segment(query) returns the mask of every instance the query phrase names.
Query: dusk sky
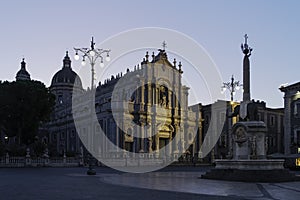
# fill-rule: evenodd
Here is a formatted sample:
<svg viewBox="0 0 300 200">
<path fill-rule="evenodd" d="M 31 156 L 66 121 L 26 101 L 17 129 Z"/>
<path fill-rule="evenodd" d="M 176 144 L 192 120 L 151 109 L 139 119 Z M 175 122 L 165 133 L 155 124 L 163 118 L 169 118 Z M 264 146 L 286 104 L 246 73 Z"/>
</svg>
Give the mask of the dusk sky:
<svg viewBox="0 0 300 200">
<path fill-rule="evenodd" d="M 146 27 L 160 27 L 178 31 L 191 37 L 205 49 L 216 64 L 224 82 L 229 82 L 232 74 L 242 82 L 242 63 L 243 55 L 240 48 L 245 32 L 249 37 L 249 45 L 254 49 L 251 58 L 251 88 L 252 98 L 266 101 L 268 107 L 283 107 L 283 95 L 278 89 L 281 84 L 287 83 L 291 84 L 300 81 L 299 75 L 300 17 L 300 1 L 259 0 L 245 1 L 234 0 L 230 1 L 162 1 L 158 0 L 144 1 L 137 0 L 127 1 L 72 0 L 68 1 L 55 0 L 47 1 L 30 0 L 24 1 L 10 0 L 12 1 L 0 1 L 0 25 L 1 29 L 0 48 L 1 69 L 0 80 L 15 80 L 15 76 L 20 67 L 20 63 L 24 55 L 27 67 L 32 79 L 40 80 L 49 86 L 53 75 L 62 67 L 62 61 L 66 50 L 70 51 L 74 71 L 79 71 L 81 62 L 76 62 L 73 58 L 74 52 L 73 47 L 89 47 L 91 36 L 95 36 L 96 46 L 111 36 L 127 30 Z M 135 64 L 141 62 L 141 57 L 131 58 Z M 124 72 L 128 66 L 124 64 L 118 70 Z M 189 71 L 184 69 L 184 61 L 183 63 L 184 76 L 189 74 Z M 234 100 L 241 100 L 239 93 Z M 161 48 L 161 40 L 156 48 Z M 169 47 L 168 39 L 165 38 Z"/>
</svg>

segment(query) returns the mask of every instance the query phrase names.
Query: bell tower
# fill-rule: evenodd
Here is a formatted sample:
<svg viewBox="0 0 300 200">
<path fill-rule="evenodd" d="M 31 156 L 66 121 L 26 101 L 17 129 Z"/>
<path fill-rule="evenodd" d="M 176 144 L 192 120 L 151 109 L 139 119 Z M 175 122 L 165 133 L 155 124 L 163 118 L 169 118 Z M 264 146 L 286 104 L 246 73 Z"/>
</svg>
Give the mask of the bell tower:
<svg viewBox="0 0 300 200">
<path fill-rule="evenodd" d="M 23 58 L 21 64 L 21 69 L 17 72 L 16 76 L 16 80 L 18 81 L 23 80 L 21 81 L 31 80 L 30 75 L 26 70 L 26 65 L 25 58 Z"/>
</svg>

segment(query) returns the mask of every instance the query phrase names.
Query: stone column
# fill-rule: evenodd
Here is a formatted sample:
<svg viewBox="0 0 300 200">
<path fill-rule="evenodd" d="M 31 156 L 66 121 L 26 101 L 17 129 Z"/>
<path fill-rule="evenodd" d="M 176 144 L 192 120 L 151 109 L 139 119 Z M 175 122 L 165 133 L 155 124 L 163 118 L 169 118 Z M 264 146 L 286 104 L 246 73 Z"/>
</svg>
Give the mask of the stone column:
<svg viewBox="0 0 300 200">
<path fill-rule="evenodd" d="M 63 159 L 63 163 L 66 164 L 67 163 L 66 158 L 66 154 L 64 149 Z"/>
<path fill-rule="evenodd" d="M 202 139 L 203 138 L 202 131 L 202 122 L 201 124 L 202 120 L 201 118 L 200 124 L 198 126 L 198 131 L 199 129 L 198 134 L 199 134 L 198 137 L 198 150 L 197 150 L 199 153 L 200 154 L 200 150 L 202 146 L 202 142 L 203 144 Z M 198 159 L 200 156 L 200 155 L 198 155 Z"/>
<path fill-rule="evenodd" d="M 169 134 L 171 134 L 169 140 L 168 145 L 167 143 L 168 147 L 168 150 L 167 155 L 170 160 L 171 158 L 173 153 L 172 149 L 173 151 L 172 144 L 172 133 Z"/>
<path fill-rule="evenodd" d="M 280 151 L 282 148 L 281 133 L 281 126 L 282 128 L 283 124 L 281 124 L 281 119 L 280 117 L 282 116 L 278 115 L 277 116 L 277 123 L 276 121 L 277 125 L 276 140 L 277 141 L 276 148 L 276 152 L 280 152 Z"/>
<path fill-rule="evenodd" d="M 5 158 L 5 163 L 8 164 L 9 164 L 9 154 L 7 152 Z"/>
<path fill-rule="evenodd" d="M 149 137 L 148 140 L 148 153 L 152 153 L 152 146 L 153 140 L 152 142 L 152 137 Z"/>
<path fill-rule="evenodd" d="M 291 153 L 290 149 L 291 141 L 291 134 L 294 134 L 292 133 L 291 132 L 291 97 L 289 93 L 290 92 L 286 92 L 285 96 L 284 97 L 284 105 L 285 109 L 284 118 L 284 125 L 285 123 L 284 130 L 284 151 L 285 155 L 289 154 Z"/>
<path fill-rule="evenodd" d="M 159 137 L 157 133 L 155 136 L 155 157 L 158 158 L 159 156 L 159 148 L 160 150 L 159 143 Z"/>
<path fill-rule="evenodd" d="M 144 81 L 141 80 L 141 88 L 140 86 L 141 93 L 141 104 L 144 105 L 145 101 L 145 87 L 144 83 L 145 85 Z M 143 108 L 142 110 L 144 110 Z"/>
<path fill-rule="evenodd" d="M 139 137 L 137 137 L 135 137 L 135 144 L 136 150 L 135 148 L 136 151 L 134 152 L 139 152 L 140 148 L 140 138 L 138 138 L 140 137 L 138 130 L 139 132 L 139 130 L 138 126 L 135 126 L 134 129 L 134 134 L 132 135 L 136 134 L 138 136 L 139 136 Z"/>
<path fill-rule="evenodd" d="M 179 127 L 178 125 L 175 125 L 175 132 L 176 130 L 175 135 L 175 139 L 174 137 L 175 141 L 174 153 L 179 153 L 178 144 L 179 146 L 179 141 L 180 135 L 179 137 L 180 132 Z"/>
<path fill-rule="evenodd" d="M 181 146 L 181 152 L 179 153 L 185 153 L 185 142 L 184 138 L 181 138 L 181 142 L 180 140 L 181 144 L 180 142 Z"/>
<path fill-rule="evenodd" d="M 152 86 L 151 86 L 152 100 L 152 105 L 156 104 L 157 103 L 156 100 L 156 88 Z"/>
<path fill-rule="evenodd" d="M 44 153 L 45 165 L 46 166 L 50 165 L 49 164 L 49 155 L 48 148 L 46 148 Z"/>
<path fill-rule="evenodd" d="M 245 102 L 250 101 L 251 97 L 250 96 L 250 64 L 248 55 L 245 54 L 243 62 L 243 90 L 244 88 L 243 97 L 243 101 Z"/>
<path fill-rule="evenodd" d="M 79 162 L 79 166 L 83 166 L 84 164 L 83 155 L 84 157 L 83 148 L 81 145 L 80 150 Z"/>
<path fill-rule="evenodd" d="M 30 150 L 28 147 L 26 150 L 26 155 L 25 162 L 26 166 L 30 166 L 31 165 L 31 161 Z"/>
<path fill-rule="evenodd" d="M 177 94 L 175 96 L 176 100 L 177 98 L 176 103 L 175 107 L 179 109 L 177 110 L 182 109 L 182 101 L 181 103 L 182 97 L 182 88 L 181 79 L 182 77 L 180 72 L 178 75 L 178 80 L 177 80 L 179 84 L 177 88 L 178 90 Z"/>
<path fill-rule="evenodd" d="M 141 123 L 141 127 L 140 125 L 139 130 L 140 139 L 139 137 L 140 143 L 140 150 L 138 151 L 143 152 L 144 152 L 144 145 L 145 141 L 144 128 L 144 123 Z"/>
<path fill-rule="evenodd" d="M 169 89 L 167 90 L 168 92 L 167 96 L 168 95 L 167 103 L 166 101 L 167 105 L 167 106 L 170 110 L 172 107 L 171 108 L 172 104 L 172 101 L 171 103 L 172 99 L 172 93 Z"/>
<path fill-rule="evenodd" d="M 152 89 L 151 82 L 149 82 L 147 86 L 149 87 L 147 87 L 148 91 L 148 96 L 147 100 L 148 106 L 151 106 L 153 104 L 152 99 L 153 101 L 152 94 Z"/>
<path fill-rule="evenodd" d="M 116 133 L 116 149 L 118 152 L 121 147 L 122 149 L 121 145 L 120 141 L 121 143 L 120 139 L 119 128 L 116 124 L 114 124 Z"/>
<path fill-rule="evenodd" d="M 159 137 L 156 133 L 155 138 L 155 150 L 158 154 L 159 150 Z"/>
<path fill-rule="evenodd" d="M 160 96 L 159 92 L 160 92 L 158 88 L 156 88 L 156 104 L 157 104 L 161 103 L 159 101 Z"/>
<path fill-rule="evenodd" d="M 232 127 L 234 123 L 233 120 L 233 118 L 229 119 L 231 118 L 226 118 L 226 120 L 228 124 L 228 148 L 227 146 L 228 150 L 228 157 L 231 158 L 233 154 L 233 144 L 232 131 Z M 230 112 L 233 112 L 233 108 L 231 104 L 230 107 Z"/>
</svg>

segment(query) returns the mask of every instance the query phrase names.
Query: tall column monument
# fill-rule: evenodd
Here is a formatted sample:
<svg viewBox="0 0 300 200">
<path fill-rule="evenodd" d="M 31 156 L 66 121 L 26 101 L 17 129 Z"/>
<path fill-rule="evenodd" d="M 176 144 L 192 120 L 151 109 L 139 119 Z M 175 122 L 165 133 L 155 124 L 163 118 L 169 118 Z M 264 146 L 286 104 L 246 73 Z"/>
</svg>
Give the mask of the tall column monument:
<svg viewBox="0 0 300 200">
<path fill-rule="evenodd" d="M 246 33 L 244 36 L 245 40 L 244 44 L 241 44 L 241 48 L 244 55 L 243 62 L 243 100 L 240 105 L 239 109 L 239 113 L 235 113 L 239 115 L 241 120 L 244 121 L 256 121 L 257 119 L 257 107 L 252 101 L 251 103 L 250 86 L 250 62 L 249 58 L 253 49 L 248 46 L 248 36 Z"/>
<path fill-rule="evenodd" d="M 247 41 L 248 39 L 248 35 L 246 34 L 244 35 L 245 41 L 245 43 L 240 45 L 243 53 L 244 53 L 243 66 L 243 86 L 244 90 L 243 95 L 243 102 L 245 102 L 250 101 L 251 97 L 250 99 L 250 63 L 249 58 L 253 49 L 249 47 Z"/>
<path fill-rule="evenodd" d="M 233 146 L 233 156 L 229 159 L 215 160 L 215 168 L 203 175 L 202 178 L 228 180 L 234 181 L 257 182 L 277 182 L 299 180 L 296 176 L 285 169 L 283 167 L 284 160 L 278 159 L 274 160 L 266 159 L 265 138 L 267 131 L 266 123 L 257 120 L 257 109 L 255 103 L 250 101 L 250 63 L 249 58 L 253 49 L 249 47 L 247 43 L 248 36 L 245 33 L 245 43 L 241 45 L 242 51 L 244 55 L 243 64 L 243 85 L 244 89 L 243 96 L 243 100 L 239 108 L 240 121 L 234 124 L 232 128 Z"/>
</svg>

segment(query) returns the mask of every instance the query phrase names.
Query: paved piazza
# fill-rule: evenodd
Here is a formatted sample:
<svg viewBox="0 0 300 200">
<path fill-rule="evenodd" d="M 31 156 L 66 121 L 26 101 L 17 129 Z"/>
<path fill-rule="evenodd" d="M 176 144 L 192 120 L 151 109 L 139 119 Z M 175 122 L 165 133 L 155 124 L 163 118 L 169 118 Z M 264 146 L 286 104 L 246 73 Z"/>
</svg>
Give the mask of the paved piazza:
<svg viewBox="0 0 300 200">
<path fill-rule="evenodd" d="M 0 199 L 79 199 L 141 199 L 145 200 L 172 199 L 271 199 L 299 199 L 300 193 L 300 182 L 274 183 L 249 183 L 207 180 L 197 178 L 210 168 L 204 167 L 168 167 L 160 171 L 143 174 L 135 174 L 123 173 L 104 167 L 96 168 L 97 176 L 86 176 L 86 168 L 18 168 L 0 169 Z"/>
</svg>

